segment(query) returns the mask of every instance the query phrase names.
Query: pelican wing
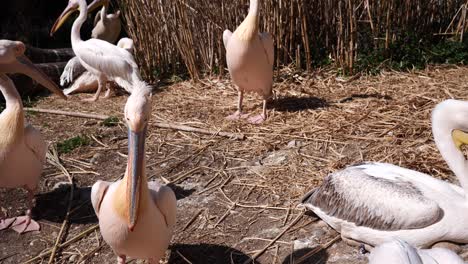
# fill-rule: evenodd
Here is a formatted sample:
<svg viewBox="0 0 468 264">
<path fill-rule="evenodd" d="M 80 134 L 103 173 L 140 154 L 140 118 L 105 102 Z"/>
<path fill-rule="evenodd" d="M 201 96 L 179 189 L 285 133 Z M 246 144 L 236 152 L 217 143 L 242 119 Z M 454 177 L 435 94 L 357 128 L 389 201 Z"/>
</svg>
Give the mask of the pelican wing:
<svg viewBox="0 0 468 264">
<path fill-rule="evenodd" d="M 396 240 L 382 244 L 372 250 L 371 254 L 369 256 L 369 264 L 393 264 L 397 263 L 402 264 L 422 264 L 424 263 L 418 253 L 417 249 L 413 247 L 406 242 L 402 240 L 396 239 Z"/>
<path fill-rule="evenodd" d="M 81 65 L 81 64 L 78 57 L 77 58 L 76 56 L 69 60 L 64 69 L 61 76 L 60 77 L 60 85 L 63 86 L 74 81 L 76 77 L 80 75 L 87 70 Z"/>
<path fill-rule="evenodd" d="M 46 153 L 47 149 L 47 145 L 43 137 L 40 132 L 31 125 L 27 124 L 24 129 L 25 134 L 25 143 L 28 148 L 33 152 L 35 156 L 40 162 L 44 163 L 45 161 Z"/>
<path fill-rule="evenodd" d="M 76 48 L 76 52 L 82 61 L 91 67 L 103 73 L 110 78 L 120 77 L 127 80 L 130 80 L 133 69 L 137 69 L 138 67 L 132 55 L 128 51 L 105 41 L 97 39 L 90 39 L 90 40 L 83 42 Z"/>
<path fill-rule="evenodd" d="M 411 181 L 411 179 L 402 174 L 405 170 L 395 170 L 392 164 L 372 163 L 363 165 L 349 167 L 326 177 L 322 185 L 308 193 L 303 200 L 303 204 L 310 209 L 318 208 L 329 215 L 345 221 L 353 223 L 358 226 L 363 226 L 379 230 L 417 229 L 426 227 L 439 221 L 443 216 L 443 211 L 436 202 L 426 197 L 419 187 L 420 183 Z"/>
<path fill-rule="evenodd" d="M 92 187 L 91 194 L 91 200 L 96 216 L 100 217 L 99 216 L 99 213 L 101 204 L 108 189 L 111 184 L 111 182 L 102 181 L 98 180 Z"/>
<path fill-rule="evenodd" d="M 223 33 L 223 41 L 225 49 L 227 49 L 227 46 L 230 39 L 233 33 L 229 30 L 225 30 Z"/>
<path fill-rule="evenodd" d="M 265 32 L 259 34 L 266 54 L 270 65 L 273 66 L 274 62 L 274 44 L 272 36 L 269 33 Z"/>
<path fill-rule="evenodd" d="M 155 204 L 159 209 L 164 216 L 168 227 L 173 227 L 176 222 L 176 208 L 177 204 L 175 195 L 171 188 L 162 185 L 158 182 L 152 181 L 147 183 L 150 190 L 151 197 L 152 197 Z"/>
</svg>

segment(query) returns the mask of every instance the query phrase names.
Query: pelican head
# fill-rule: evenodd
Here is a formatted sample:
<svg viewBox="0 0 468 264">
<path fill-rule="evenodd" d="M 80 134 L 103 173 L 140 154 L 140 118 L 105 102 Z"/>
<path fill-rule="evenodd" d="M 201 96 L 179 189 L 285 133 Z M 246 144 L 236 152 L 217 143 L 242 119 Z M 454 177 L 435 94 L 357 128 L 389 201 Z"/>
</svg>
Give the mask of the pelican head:
<svg viewBox="0 0 468 264">
<path fill-rule="evenodd" d="M 149 90 L 138 89 L 133 91 L 133 92 L 128 99 L 125 108 L 125 117 L 128 128 L 128 159 L 126 175 L 127 179 L 126 194 L 126 201 L 128 210 L 128 227 L 131 232 L 137 223 L 142 179 L 145 175 L 145 157 L 145 140 L 147 125 L 151 111 L 151 95 Z"/>
<path fill-rule="evenodd" d="M 81 0 L 69 0 L 66 8 L 55 22 L 51 30 L 50 35 L 51 36 L 58 30 L 69 17 L 72 14 L 77 11 L 80 11 L 80 5 L 79 5 Z M 108 4 L 108 0 L 94 0 L 88 7 L 86 11 L 90 12 L 99 7 L 103 5 Z"/>
<path fill-rule="evenodd" d="M 67 98 L 55 83 L 45 74 L 32 63 L 24 54 L 25 50 L 25 46 L 22 42 L 18 41 L 4 40 L 0 40 L 0 74 L 11 73 L 21 73 L 26 75 L 30 77 L 35 80 L 43 86 L 51 91 L 57 94 L 61 97 L 66 100 Z"/>
</svg>

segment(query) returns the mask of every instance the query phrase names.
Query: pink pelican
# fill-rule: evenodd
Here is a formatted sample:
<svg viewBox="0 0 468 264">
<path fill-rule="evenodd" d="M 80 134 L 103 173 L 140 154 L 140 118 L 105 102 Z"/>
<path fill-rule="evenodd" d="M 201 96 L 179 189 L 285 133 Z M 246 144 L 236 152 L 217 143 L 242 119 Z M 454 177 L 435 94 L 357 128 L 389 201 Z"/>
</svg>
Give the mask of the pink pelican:
<svg viewBox="0 0 468 264">
<path fill-rule="evenodd" d="M 21 187 L 26 189 L 28 193 L 29 208 L 24 216 L 0 220 L 0 231 L 9 227 L 19 233 L 31 231 L 37 231 L 41 228 L 38 223 L 31 219 L 31 210 L 33 206 L 33 199 L 45 161 L 47 145 L 40 132 L 32 126 L 25 123 L 24 113 L 21 98 L 12 81 L 5 73 L 21 73 L 29 76 L 51 91 L 66 99 L 65 95 L 62 92 L 48 77 L 37 68 L 24 56 L 25 46 L 21 41 L 0 40 L 0 90 L 5 98 L 6 102 L 6 108 L 0 115 L 0 187 L 9 188 L 16 188 Z"/>
<path fill-rule="evenodd" d="M 56 32 L 68 17 L 74 12 L 79 10 L 80 14 L 73 24 L 71 34 L 72 49 L 85 69 L 98 77 L 98 89 L 95 95 L 88 101 L 96 101 L 100 94 L 107 81 L 115 81 L 130 94 L 136 81 L 142 81 L 139 72 L 138 67 L 131 53 L 127 50 L 116 46 L 108 42 L 97 39 L 91 39 L 84 41 L 81 39 L 80 32 L 81 27 L 86 19 L 88 8 L 85 0 L 69 0 L 68 5 L 55 23 L 51 31 L 51 35 Z"/>
<path fill-rule="evenodd" d="M 149 89 L 135 87 L 134 91 L 129 97 L 125 107 L 125 117 L 128 128 L 128 159 L 126 172 L 124 178 L 114 183 L 99 181 L 93 184 L 91 198 L 94 209 L 99 219 L 100 230 L 104 239 L 110 246 L 118 257 L 118 263 L 125 263 L 126 256 L 142 259 L 146 259 L 155 264 L 162 258 L 170 242 L 176 219 L 176 197 L 172 190 L 155 182 L 148 182 L 145 173 L 146 160 L 145 155 L 145 139 L 148 121 L 151 111 L 151 97 Z"/>
<path fill-rule="evenodd" d="M 390 164 L 374 162 L 351 166 L 326 177 L 322 185 L 305 195 L 301 203 L 340 233 L 344 241 L 353 244 L 363 244 L 368 248 L 382 244 L 396 238 L 402 239 L 417 247 L 429 247 L 437 242 L 446 241 L 468 244 L 468 163 L 460 147 L 468 142 L 468 102 L 453 100 L 446 100 L 435 107 L 432 113 L 432 130 L 435 143 L 449 167 L 458 179 L 461 186 L 449 183 L 419 172 Z"/>
<path fill-rule="evenodd" d="M 228 68 L 232 79 L 238 90 L 238 102 L 237 111 L 233 114 L 227 117 L 230 120 L 236 120 L 242 117 L 247 117 L 242 112 L 242 105 L 244 92 L 254 92 L 263 97 L 263 109 L 262 114 L 249 118 L 249 122 L 257 124 L 262 123 L 267 117 L 267 113 L 266 109 L 267 101 L 272 95 L 274 52 L 274 48 L 273 39 L 269 33 L 259 33 L 259 5 L 258 0 L 250 0 L 250 9 L 247 16 L 237 29 L 233 33 L 226 29 L 223 34 L 223 39 L 226 50 L 226 59 Z"/>
</svg>

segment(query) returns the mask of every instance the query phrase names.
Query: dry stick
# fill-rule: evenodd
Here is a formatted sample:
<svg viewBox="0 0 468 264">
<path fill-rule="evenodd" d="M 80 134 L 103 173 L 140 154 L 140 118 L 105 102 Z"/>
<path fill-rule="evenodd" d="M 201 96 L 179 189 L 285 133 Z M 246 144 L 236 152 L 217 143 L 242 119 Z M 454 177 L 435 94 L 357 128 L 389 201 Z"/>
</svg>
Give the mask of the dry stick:
<svg viewBox="0 0 468 264">
<path fill-rule="evenodd" d="M 77 241 L 100 227 L 99 226 L 98 224 L 93 226 L 81 233 L 69 240 L 57 246 L 57 249 L 59 249 L 67 246 Z M 49 250 L 23 263 L 24 264 L 31 263 L 48 255 L 52 252 L 52 249 L 49 249 Z"/>
<path fill-rule="evenodd" d="M 200 209 L 187 223 L 183 228 L 182 231 L 185 231 L 198 217 L 204 210 L 205 209 Z"/>
<path fill-rule="evenodd" d="M 230 138 L 239 140 L 243 140 L 246 138 L 244 134 L 216 131 L 198 128 L 182 125 L 172 124 L 164 122 L 156 122 L 153 123 L 156 127 L 172 129 L 190 132 L 205 134 L 216 136 L 216 135 Z M 94 114 L 83 113 L 75 112 L 71 112 L 56 110 L 49 109 L 29 108 L 24 108 L 26 111 L 42 113 L 46 113 L 60 115 L 70 116 L 74 117 L 87 118 L 101 120 L 105 120 L 111 117 L 110 116 Z"/>
<path fill-rule="evenodd" d="M 294 225 L 299 221 L 304 214 L 304 212 L 301 212 L 283 231 L 279 234 L 269 243 L 261 250 L 255 254 L 252 258 L 248 260 L 243 263 L 244 264 L 254 263 L 256 259 L 260 256 L 282 236 Z"/>
<path fill-rule="evenodd" d="M 68 177 L 70 184 L 70 194 L 68 203 L 67 212 L 59 233 L 57 236 L 56 241 L 53 248 L 48 262 L 49 264 L 53 263 L 58 247 L 59 244 L 68 221 L 72 204 L 73 198 L 74 193 L 73 178 L 68 171 L 61 163 L 59 159 L 57 151 L 55 147 L 53 147 L 52 150 L 52 154 L 49 154 L 49 159 L 51 164 L 56 166 L 58 168 Z"/>
</svg>

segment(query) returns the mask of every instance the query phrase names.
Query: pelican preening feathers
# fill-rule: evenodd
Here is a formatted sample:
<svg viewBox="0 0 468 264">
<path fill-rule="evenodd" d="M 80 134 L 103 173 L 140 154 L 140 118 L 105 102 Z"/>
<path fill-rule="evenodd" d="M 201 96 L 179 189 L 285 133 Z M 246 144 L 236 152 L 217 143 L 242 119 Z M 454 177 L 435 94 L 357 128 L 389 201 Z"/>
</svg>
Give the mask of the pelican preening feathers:
<svg viewBox="0 0 468 264">
<path fill-rule="evenodd" d="M 128 128 L 128 159 L 126 172 L 123 179 L 113 183 L 98 181 L 92 188 L 92 203 L 99 220 L 100 229 L 104 239 L 111 247 L 117 256 L 119 263 L 124 263 L 127 256 L 151 260 L 150 263 L 159 263 L 159 259 L 163 256 L 170 242 L 176 219 L 176 197 L 171 189 L 156 182 L 147 182 L 145 170 L 145 140 L 148 122 L 151 114 L 151 95 L 148 89 L 135 89 L 128 99 L 125 108 L 125 118 Z"/>
<path fill-rule="evenodd" d="M 250 9 L 248 15 L 237 29 L 233 33 L 228 30 L 224 31 L 223 37 L 224 45 L 226 49 L 226 59 L 228 68 L 232 79 L 238 90 L 238 100 L 237 111 L 226 118 L 233 120 L 248 116 L 243 114 L 242 107 L 244 92 L 254 92 L 263 97 L 263 105 L 262 114 L 250 118 L 249 121 L 256 124 L 263 122 L 267 117 L 267 113 L 266 109 L 267 101 L 272 95 L 273 75 L 274 51 L 273 39 L 269 33 L 259 33 L 259 0 L 250 0 Z"/>
<path fill-rule="evenodd" d="M 370 246 L 376 246 L 396 238 L 400 238 L 417 247 L 428 247 L 439 241 L 449 241 L 461 243 L 468 243 L 468 202 L 467 198 L 468 184 L 468 164 L 463 154 L 460 150 L 461 145 L 468 144 L 468 134 L 462 131 L 468 131 L 468 102 L 453 100 L 447 100 L 436 106 L 432 114 L 432 129 L 435 142 L 441 154 L 460 182 L 461 186 L 454 185 L 419 172 L 384 163 L 370 163 L 353 166 L 329 175 L 321 186 L 307 194 L 303 200 L 303 204 L 340 233 L 345 241 L 361 243 Z"/>
<path fill-rule="evenodd" d="M 35 221 L 31 219 L 31 212 L 34 194 L 36 190 L 45 160 L 47 145 L 40 132 L 32 126 L 25 123 L 24 113 L 21 98 L 12 81 L 4 73 L 21 73 L 29 76 L 40 83 L 44 87 L 66 99 L 66 97 L 53 81 L 52 81 L 29 61 L 23 54 L 25 50 L 25 45 L 20 41 L 0 40 L 0 89 L 6 101 L 6 108 L 0 115 L 0 187 L 7 188 L 25 188 L 28 192 L 29 208 L 25 216 L 18 217 L 0 220 L 0 230 L 10 227 L 14 230 L 20 233 L 31 231 L 39 230 L 39 225 Z"/>
<path fill-rule="evenodd" d="M 126 90 L 131 93 L 134 84 L 141 80 L 138 67 L 132 55 L 127 49 L 119 47 L 105 41 L 97 39 L 91 39 L 84 41 L 81 39 L 80 32 L 81 27 L 86 19 L 88 9 L 86 0 L 70 0 L 67 6 L 55 23 L 50 33 L 52 34 L 57 31 L 67 18 L 75 11 L 79 10 L 80 14 L 73 24 L 71 34 L 72 48 L 84 68 L 93 74 L 98 77 L 98 89 L 94 97 L 91 98 L 90 101 L 97 101 L 102 90 L 108 81 L 115 81 Z"/>
</svg>

